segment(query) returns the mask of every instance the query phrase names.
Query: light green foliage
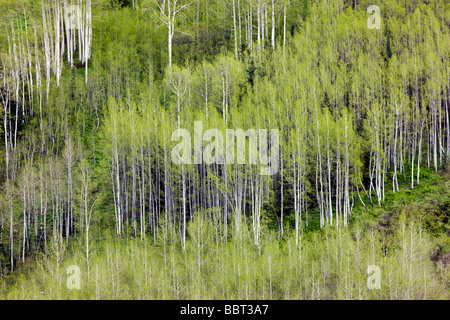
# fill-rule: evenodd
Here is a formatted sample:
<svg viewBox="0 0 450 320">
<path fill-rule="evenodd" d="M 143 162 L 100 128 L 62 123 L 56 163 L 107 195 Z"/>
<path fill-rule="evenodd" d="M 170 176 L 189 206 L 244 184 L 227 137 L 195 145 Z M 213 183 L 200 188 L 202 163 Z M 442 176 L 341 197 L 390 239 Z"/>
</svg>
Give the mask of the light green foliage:
<svg viewBox="0 0 450 320">
<path fill-rule="evenodd" d="M 15 283 L 4 298 L 9 299 L 319 299 L 429 299 L 448 298 L 444 276 L 449 270 L 442 263 L 437 267 L 428 259 L 432 249 L 430 238 L 414 223 L 406 223 L 403 218 L 392 237 L 391 248 L 387 251 L 377 229 L 364 229 L 359 224 L 350 229 L 325 228 L 323 232 L 302 236 L 297 245 L 293 233 L 280 243 L 273 232 L 264 233 L 260 249 L 254 246 L 248 237 L 234 238 L 227 243 L 217 243 L 210 220 L 199 214 L 188 225 L 189 235 L 185 251 L 180 249 L 178 240 L 154 243 L 132 239 L 125 241 L 107 237 L 94 247 L 89 273 L 83 251 L 73 247 L 70 254 L 57 244 L 53 245 L 49 256 L 38 257 L 32 270 L 23 276 L 17 276 Z M 66 267 L 77 264 L 81 269 L 81 290 L 68 290 L 66 284 L 67 280 Z M 381 289 L 369 289 L 367 267 L 376 264 L 381 270 Z"/>
<path fill-rule="evenodd" d="M 92 46 L 84 44 L 78 31 L 69 42 L 67 30 L 56 30 L 59 1 L 0 1 L 1 16 L 0 53 L 0 187 L 0 274 L 12 273 L 0 285 L 7 298 L 82 298 L 331 299 L 423 299 L 448 297 L 449 217 L 448 175 L 450 155 L 450 62 L 449 4 L 443 0 L 381 2 L 382 30 L 366 28 L 370 1 L 198 0 L 185 7 L 190 1 L 168 2 L 181 9 L 169 24 L 155 1 L 95 1 L 92 6 Z M 186 128 L 194 141 L 194 121 L 202 121 L 204 130 L 216 129 L 225 134 L 226 129 L 280 130 L 280 167 L 271 177 L 259 174 L 263 164 L 175 164 L 172 158 L 172 132 Z M 73 292 L 65 287 L 66 267 L 77 264 L 82 270 L 82 290 Z M 367 266 L 378 265 L 382 271 L 382 290 L 367 290 Z M 60 51 L 68 42 L 78 45 L 77 49 Z M 246 140 L 246 160 L 250 153 Z M 79 55 L 90 50 L 90 57 Z"/>
</svg>

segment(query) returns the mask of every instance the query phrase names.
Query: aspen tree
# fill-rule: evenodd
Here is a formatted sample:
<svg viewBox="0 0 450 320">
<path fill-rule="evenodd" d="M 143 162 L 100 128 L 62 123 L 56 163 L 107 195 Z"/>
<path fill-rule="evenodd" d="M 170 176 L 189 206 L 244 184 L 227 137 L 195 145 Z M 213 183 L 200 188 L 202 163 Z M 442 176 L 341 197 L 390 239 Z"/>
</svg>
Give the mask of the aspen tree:
<svg viewBox="0 0 450 320">
<path fill-rule="evenodd" d="M 89 243 L 89 229 L 91 217 L 89 211 L 89 204 L 88 206 L 89 198 L 90 180 L 89 165 L 86 160 L 82 159 L 80 163 L 80 212 L 80 216 L 85 232 L 86 236 L 85 249 L 86 259 L 88 271 L 88 277 L 89 275 L 90 264 L 89 255 L 89 250 L 90 252 Z"/>
<path fill-rule="evenodd" d="M 153 2 L 156 6 L 159 12 L 155 12 L 160 20 L 167 26 L 168 30 L 168 51 L 169 67 L 172 66 L 172 47 L 173 39 L 175 32 L 175 28 L 177 20 L 179 13 L 190 6 L 195 0 L 190 2 L 184 3 L 180 0 L 153 0 Z"/>
<path fill-rule="evenodd" d="M 173 66 L 168 68 L 166 80 L 169 87 L 176 96 L 177 100 L 176 102 L 177 108 L 177 118 L 178 128 L 182 127 L 181 126 L 181 109 L 182 105 L 186 102 L 185 96 L 188 90 L 190 79 L 190 71 L 187 69 L 182 69 L 176 66 Z"/>
<path fill-rule="evenodd" d="M 213 94 L 213 71 L 214 73 L 213 67 L 210 63 L 206 62 L 202 62 L 202 64 L 195 70 L 193 79 L 195 91 L 199 94 L 204 101 L 205 109 L 205 116 L 208 121 L 208 109 L 212 94 Z"/>
<path fill-rule="evenodd" d="M 76 160 L 75 156 L 74 143 L 70 135 L 66 140 L 66 146 L 64 152 L 63 157 L 66 163 L 67 173 L 67 204 L 66 235 L 67 241 L 71 230 L 73 233 L 73 210 L 72 206 L 73 198 L 73 169 Z M 72 231 L 71 229 L 72 226 Z"/>
</svg>

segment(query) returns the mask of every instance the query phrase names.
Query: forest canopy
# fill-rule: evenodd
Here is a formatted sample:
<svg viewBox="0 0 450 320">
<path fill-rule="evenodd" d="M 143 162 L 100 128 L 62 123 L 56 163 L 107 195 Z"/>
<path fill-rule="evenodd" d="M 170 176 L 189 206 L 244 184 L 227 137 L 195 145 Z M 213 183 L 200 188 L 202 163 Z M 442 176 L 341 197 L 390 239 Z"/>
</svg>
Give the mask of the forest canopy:
<svg viewBox="0 0 450 320">
<path fill-rule="evenodd" d="M 406 193 L 421 197 L 435 180 L 445 183 L 450 166 L 450 5 L 446 0 L 409 1 L 317 0 L 0 0 L 0 189 L 0 272 L 12 272 L 28 258 L 76 243 L 86 262 L 88 274 L 93 267 L 90 259 L 98 259 L 94 244 L 107 234 L 108 245 L 129 238 L 134 247 L 139 241 L 155 245 L 168 242 L 177 252 L 197 252 L 192 244 L 213 243 L 239 260 L 255 256 L 264 265 L 269 257 L 287 254 L 292 272 L 296 260 L 283 245 L 301 247 L 306 240 L 305 258 L 314 260 L 312 234 L 316 234 L 330 253 L 329 243 L 349 242 L 353 250 L 360 246 L 349 227 L 355 223 L 366 233 L 385 232 L 384 223 L 366 218 L 387 209 Z M 195 123 L 201 122 L 204 131 L 238 129 L 244 132 L 279 132 L 279 144 L 268 138 L 270 151 L 277 152 L 278 167 L 274 174 L 260 175 L 264 163 L 174 163 L 171 152 L 178 143 L 171 139 L 175 130 L 188 130 L 194 146 Z M 399 211 L 423 226 L 432 238 L 441 235 L 448 247 L 449 194 L 441 191 L 437 207 Z M 377 241 L 364 238 L 364 246 L 377 246 L 378 253 L 363 259 L 381 259 L 407 231 L 395 230 L 392 242 L 384 243 L 383 233 Z M 267 297 L 319 298 L 320 294 L 278 295 L 271 285 Z M 372 4 L 380 9 L 379 28 L 369 28 Z M 245 148 L 247 158 L 251 152 L 251 137 L 246 136 L 242 145 L 231 146 L 236 155 Z M 437 291 L 448 290 L 448 268 L 444 263 Z M 158 297 L 191 297 L 177 291 L 154 294 Z M 431 263 L 417 267 L 432 278 Z M 419 241 L 428 255 L 433 246 L 420 237 Z M 264 252 L 272 237 L 281 246 Z M 200 262 L 191 266 L 199 278 L 203 273 Z M 315 273 L 309 264 L 303 274 L 307 279 Z M 343 293 L 330 289 L 328 297 L 342 297 Z M 388 259 L 399 262 L 402 253 L 396 252 Z M 418 291 L 406 297 L 428 297 Z M 347 259 L 357 259 L 341 248 Z M 209 297 L 227 297 L 222 291 Z M 209 259 L 214 259 L 213 249 L 207 250 Z M 173 251 L 164 247 L 164 257 Z M 410 235 L 420 234 L 411 226 Z M 255 248 L 262 254 L 248 253 Z M 390 297 L 401 297 L 391 290 Z"/>
</svg>

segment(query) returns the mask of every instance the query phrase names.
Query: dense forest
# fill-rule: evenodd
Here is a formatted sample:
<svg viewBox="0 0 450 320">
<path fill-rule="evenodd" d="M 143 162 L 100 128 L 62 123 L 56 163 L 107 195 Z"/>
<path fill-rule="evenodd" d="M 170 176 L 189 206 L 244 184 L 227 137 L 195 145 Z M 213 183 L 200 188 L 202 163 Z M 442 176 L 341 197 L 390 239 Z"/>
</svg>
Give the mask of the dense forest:
<svg viewBox="0 0 450 320">
<path fill-rule="evenodd" d="M 439 0 L 0 0 L 0 245 L 0 297 L 8 299 L 201 299 L 450 299 L 450 2 Z M 66 286 L 68 266 L 76 266 L 81 272 L 81 289 Z M 381 270 L 381 286 L 373 289 L 366 283 L 373 265 Z"/>
</svg>

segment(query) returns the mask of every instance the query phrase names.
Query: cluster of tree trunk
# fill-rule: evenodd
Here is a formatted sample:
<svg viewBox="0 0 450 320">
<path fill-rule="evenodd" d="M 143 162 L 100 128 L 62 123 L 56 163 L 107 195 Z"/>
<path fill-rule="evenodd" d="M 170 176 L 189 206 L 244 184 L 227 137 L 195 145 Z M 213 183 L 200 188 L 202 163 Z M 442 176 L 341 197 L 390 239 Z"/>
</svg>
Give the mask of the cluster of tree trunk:
<svg viewBox="0 0 450 320">
<path fill-rule="evenodd" d="M 7 243 L 10 269 L 31 250 L 47 246 L 47 241 L 78 234 L 86 237 L 86 255 L 89 260 L 89 233 L 91 221 L 96 220 L 94 203 L 103 203 L 103 221 L 113 221 L 116 236 L 159 237 L 161 230 L 171 230 L 180 235 L 183 247 L 188 236 L 188 223 L 197 213 L 209 218 L 225 242 L 229 234 L 249 233 L 255 245 L 260 246 L 262 230 L 268 226 L 278 228 L 280 234 L 293 231 L 298 242 L 302 231 L 312 223 L 341 227 L 347 224 L 357 201 L 365 205 L 382 205 L 387 190 L 399 191 L 399 182 L 407 180 L 412 189 L 419 183 L 423 166 L 436 170 L 448 163 L 450 156 L 449 32 L 445 22 L 427 5 L 405 18 L 410 28 L 398 28 L 388 32 L 363 28 L 366 17 L 344 9 L 343 2 L 320 1 L 312 7 L 301 31 L 285 43 L 288 1 L 231 1 L 233 42 L 232 52 L 188 67 L 178 66 L 170 60 L 158 84 L 150 66 L 144 80 L 140 80 L 133 67 L 152 58 L 127 47 L 132 40 L 110 42 L 107 54 L 99 52 L 88 81 L 87 74 L 81 76 L 83 88 L 73 89 L 66 83 L 78 84 L 76 75 L 63 73 L 81 63 L 87 64 L 91 56 L 92 30 L 91 1 L 44 1 L 38 9 L 38 15 L 16 14 L 6 23 L 5 52 L 1 52 L 0 87 L 4 152 L 0 224 L 1 243 Z M 278 129 L 280 133 L 279 168 L 274 175 L 260 175 L 262 164 L 175 164 L 172 158 L 172 133 L 179 128 L 193 132 L 194 121 L 203 121 L 204 130 L 213 128 L 225 133 L 226 129 Z M 195 7 L 188 2 L 159 1 L 155 11 L 169 29 L 169 48 L 177 23 L 177 15 Z M 240 50 L 244 38 L 253 54 L 245 57 Z M 93 108 L 97 117 L 94 129 L 85 129 L 92 120 Z M 267 39 L 274 50 L 263 50 Z M 85 135 L 77 137 L 80 126 Z"/>
</svg>

